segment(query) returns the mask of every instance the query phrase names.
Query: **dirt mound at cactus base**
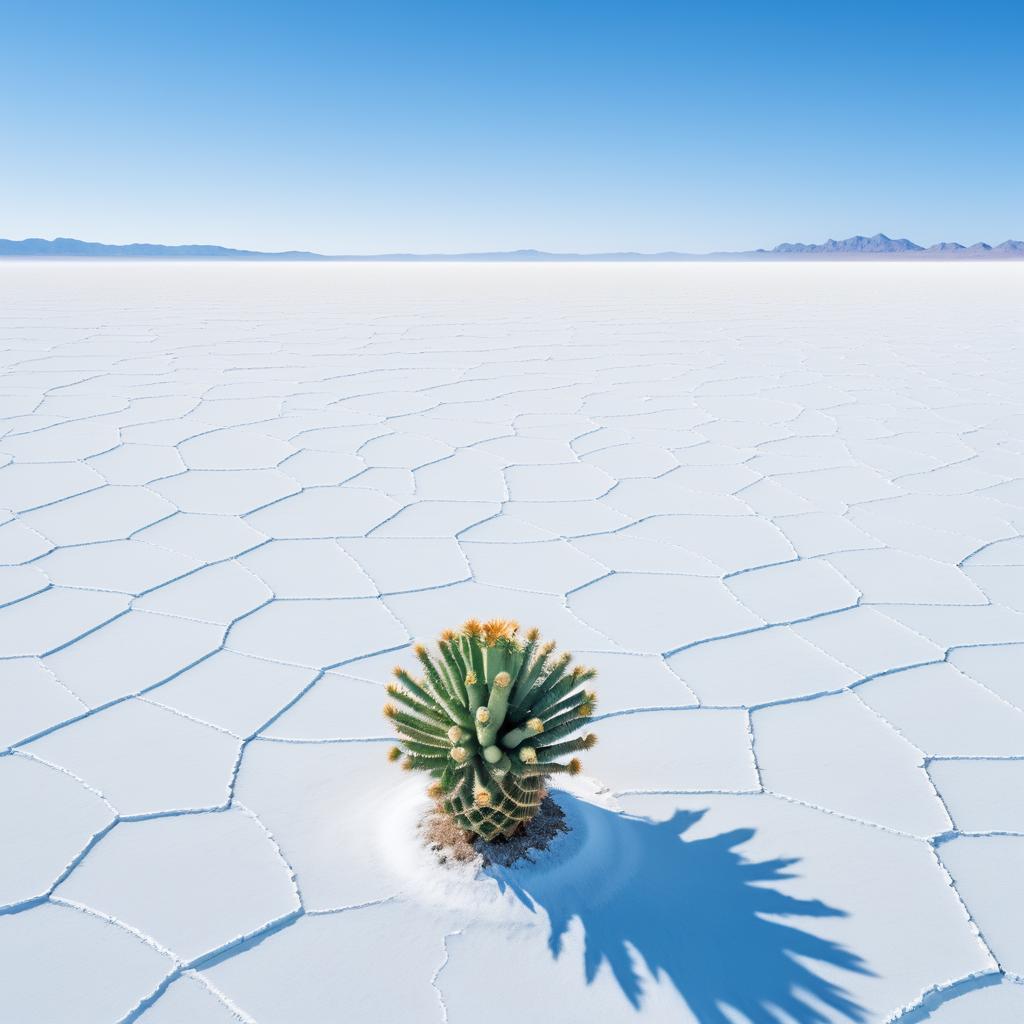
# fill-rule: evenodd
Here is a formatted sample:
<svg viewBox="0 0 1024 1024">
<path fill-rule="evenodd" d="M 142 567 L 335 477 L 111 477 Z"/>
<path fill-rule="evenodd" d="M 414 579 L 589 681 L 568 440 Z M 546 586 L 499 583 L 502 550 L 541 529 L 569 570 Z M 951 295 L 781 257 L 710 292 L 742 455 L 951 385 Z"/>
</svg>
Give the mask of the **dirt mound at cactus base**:
<svg viewBox="0 0 1024 1024">
<path fill-rule="evenodd" d="M 536 816 L 524 827 L 512 837 L 488 842 L 462 830 L 436 806 L 431 808 L 424 817 L 421 827 L 422 838 L 431 851 L 437 854 L 438 862 L 444 864 L 450 860 L 465 863 L 481 860 L 484 867 L 495 866 L 510 867 L 522 861 L 534 862 L 533 853 L 546 850 L 555 837 L 569 830 L 564 813 L 550 795 L 545 795 Z"/>
<path fill-rule="evenodd" d="M 613 815 L 620 813 L 616 801 L 606 789 L 587 776 L 561 778 L 542 802 L 540 811 L 526 832 L 502 842 L 473 844 L 458 827 L 450 824 L 437 810 L 418 778 L 408 776 L 373 803 L 377 813 L 373 858 L 382 871 L 388 890 L 414 902 L 441 908 L 446 912 L 470 912 L 472 919 L 496 922 L 523 921 L 523 905 L 519 892 L 526 886 L 582 886 L 600 892 L 623 884 L 638 861 L 638 852 L 617 842 L 623 832 L 608 827 Z"/>
</svg>

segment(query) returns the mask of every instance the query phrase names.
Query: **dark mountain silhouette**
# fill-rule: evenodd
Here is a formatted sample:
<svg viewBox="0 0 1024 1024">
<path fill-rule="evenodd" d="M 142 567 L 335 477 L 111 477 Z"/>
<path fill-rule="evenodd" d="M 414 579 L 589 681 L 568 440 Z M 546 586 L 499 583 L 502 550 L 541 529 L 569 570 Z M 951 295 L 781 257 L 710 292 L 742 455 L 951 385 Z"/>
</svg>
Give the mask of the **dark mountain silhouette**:
<svg viewBox="0 0 1024 1024">
<path fill-rule="evenodd" d="M 894 239 L 880 233 L 870 237 L 860 235 L 840 240 L 830 239 L 823 243 L 783 243 L 771 249 L 696 254 L 671 251 L 661 252 L 554 253 L 531 249 L 508 251 L 462 253 L 408 253 L 327 255 L 303 251 L 264 252 L 211 245 L 165 245 L 146 243 L 115 245 L 67 238 L 10 240 L 0 238 L 0 257 L 33 258 L 73 258 L 255 261 L 416 262 L 567 262 L 574 261 L 599 262 L 774 261 L 788 260 L 929 259 L 1024 259 L 1024 241 L 1008 240 L 994 246 L 981 242 L 968 246 L 955 242 L 942 242 L 925 248 L 906 238 Z"/>
</svg>

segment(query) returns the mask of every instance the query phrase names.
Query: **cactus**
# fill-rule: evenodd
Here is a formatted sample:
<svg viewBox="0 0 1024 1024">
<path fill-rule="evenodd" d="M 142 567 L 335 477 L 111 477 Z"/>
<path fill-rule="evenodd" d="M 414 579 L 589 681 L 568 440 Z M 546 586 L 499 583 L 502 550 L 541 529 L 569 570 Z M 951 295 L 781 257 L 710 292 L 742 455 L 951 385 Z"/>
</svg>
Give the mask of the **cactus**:
<svg viewBox="0 0 1024 1024">
<path fill-rule="evenodd" d="M 425 770 L 435 779 L 427 791 L 459 827 L 487 841 L 509 837 L 534 817 L 544 796 L 546 777 L 556 773 L 577 774 L 582 766 L 575 756 L 566 764 L 558 759 L 594 746 L 594 734 L 573 738 L 593 713 L 597 695 L 582 688 L 597 672 L 578 666 L 570 669 L 571 654 L 556 655 L 554 642 L 541 644 L 538 630 L 530 630 L 521 641 L 516 623 L 507 620 L 467 621 L 460 631 L 444 631 L 434 653 L 421 644 L 414 649 L 424 673 L 417 679 L 400 667 L 393 670 L 397 681 L 387 686 L 391 700 L 383 708 L 398 734 L 400 746 L 392 748 L 388 756 L 407 770 Z"/>
</svg>

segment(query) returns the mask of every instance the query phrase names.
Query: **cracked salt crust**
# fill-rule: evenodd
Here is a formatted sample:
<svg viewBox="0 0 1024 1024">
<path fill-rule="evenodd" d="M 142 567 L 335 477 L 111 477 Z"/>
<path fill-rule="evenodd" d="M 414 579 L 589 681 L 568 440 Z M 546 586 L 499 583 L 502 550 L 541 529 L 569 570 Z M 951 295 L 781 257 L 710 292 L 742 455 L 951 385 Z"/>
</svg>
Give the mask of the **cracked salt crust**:
<svg viewBox="0 0 1024 1024">
<path fill-rule="evenodd" d="M 1024 632 L 1024 373 L 1016 266 L 590 266 L 8 265 L 0 290 L 0 835 L 0 1018 L 52 1024 L 369 1020 L 474 1021 L 495 961 L 514 951 L 519 984 L 563 1019 L 713 1022 L 764 1018 L 770 1003 L 798 1022 L 1013 1022 L 1022 1012 L 1019 886 Z M 577 794 L 585 861 L 555 887 L 523 875 L 535 909 L 495 916 L 471 884 L 451 913 L 384 855 L 387 815 L 419 781 L 387 770 L 381 686 L 394 662 L 412 666 L 409 645 L 469 616 L 517 616 L 599 668 L 598 744 L 585 769 L 621 800 Z M 519 1003 L 492 1009 L 494 1024 L 521 1019 Z"/>
</svg>

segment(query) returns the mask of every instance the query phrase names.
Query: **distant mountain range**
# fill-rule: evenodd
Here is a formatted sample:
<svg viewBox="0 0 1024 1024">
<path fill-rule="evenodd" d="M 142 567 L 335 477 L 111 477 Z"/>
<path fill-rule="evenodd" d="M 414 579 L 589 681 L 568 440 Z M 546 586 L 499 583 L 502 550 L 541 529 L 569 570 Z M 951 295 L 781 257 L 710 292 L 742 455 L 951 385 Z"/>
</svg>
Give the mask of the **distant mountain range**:
<svg viewBox="0 0 1024 1024">
<path fill-rule="evenodd" d="M 326 255 L 303 251 L 265 252 L 235 249 L 212 245 L 184 245 L 170 246 L 146 243 L 112 245 L 67 238 L 11 240 L 0 239 L 0 257 L 154 259 L 247 261 L 317 261 L 426 262 L 430 261 L 517 262 L 611 262 L 615 261 L 650 262 L 747 260 L 751 261 L 893 259 L 933 260 L 1024 259 L 1024 242 L 1010 239 L 996 246 L 981 242 L 968 246 L 955 242 L 942 242 L 926 248 L 905 238 L 893 239 L 881 233 L 870 237 L 856 236 L 841 240 L 830 239 L 821 244 L 783 243 L 771 249 L 697 254 L 674 252 L 551 253 L 532 249 L 511 251 L 446 254 L 423 254 L 401 253 L 366 255 Z"/>
<path fill-rule="evenodd" d="M 995 246 L 980 242 L 968 246 L 955 242 L 941 242 L 926 248 L 904 238 L 892 239 L 882 233 L 870 237 L 856 236 L 841 240 L 828 239 L 824 244 L 783 243 L 770 250 L 759 250 L 741 255 L 786 256 L 821 255 L 842 257 L 847 256 L 910 256 L 918 258 L 1018 258 L 1024 256 L 1024 241 L 1008 240 Z"/>
<path fill-rule="evenodd" d="M 312 253 L 296 251 L 269 253 L 228 248 L 214 245 L 179 245 L 173 246 L 145 243 L 114 245 L 61 237 L 51 240 L 32 238 L 19 241 L 0 239 L 0 256 L 14 257 L 133 258 L 224 260 L 323 260 L 331 258 Z"/>
</svg>

